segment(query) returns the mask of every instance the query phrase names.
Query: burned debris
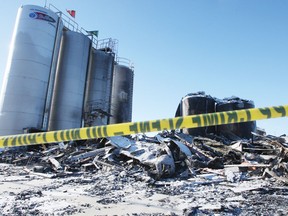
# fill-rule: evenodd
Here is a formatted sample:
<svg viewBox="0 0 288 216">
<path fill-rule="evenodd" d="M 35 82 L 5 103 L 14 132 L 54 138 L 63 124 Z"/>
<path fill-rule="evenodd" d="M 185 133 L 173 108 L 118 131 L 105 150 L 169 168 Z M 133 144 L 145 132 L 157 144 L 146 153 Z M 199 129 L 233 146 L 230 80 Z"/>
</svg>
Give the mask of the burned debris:
<svg viewBox="0 0 288 216">
<path fill-rule="evenodd" d="M 32 180 L 36 178 L 44 178 L 55 183 L 31 190 L 26 190 L 9 195 L 15 197 L 14 203 L 18 203 L 13 211 L 24 214 L 36 212 L 41 213 L 39 209 L 41 204 L 32 204 L 34 199 L 42 200 L 53 190 L 66 187 L 63 193 L 73 188 L 81 188 L 81 193 L 91 197 L 95 197 L 99 212 L 104 211 L 103 206 L 116 206 L 124 203 L 131 202 L 130 197 L 153 200 L 157 196 L 164 197 L 156 201 L 159 205 L 165 207 L 170 206 L 170 212 L 165 214 L 155 210 L 152 214 L 144 214 L 153 203 L 147 204 L 147 210 L 141 210 L 142 215 L 211 215 L 217 214 L 226 215 L 246 215 L 253 214 L 258 211 L 262 214 L 271 214 L 276 209 L 269 208 L 267 194 L 277 195 L 277 199 L 270 203 L 275 207 L 286 200 L 288 179 L 287 160 L 288 137 L 284 135 L 279 137 L 264 134 L 262 130 L 257 130 L 251 139 L 230 140 L 225 137 L 212 134 L 208 136 L 193 136 L 176 131 L 164 131 L 152 137 L 142 134 L 126 137 L 114 137 L 74 142 L 64 142 L 46 145 L 37 145 L 18 148 L 6 148 L 0 154 L 0 164 L 13 164 L 23 168 L 20 173 Z M 83 203 L 77 207 L 70 203 L 58 211 L 66 214 L 83 213 L 95 204 Z M 181 207 L 173 207 L 173 197 L 177 197 L 182 202 Z M 275 212 L 283 214 L 287 211 L 287 207 L 282 207 Z M 7 202 L 3 202 L 2 209 L 9 213 Z M 8 168 L 3 168 L 0 173 L 4 174 L 12 171 Z M 264 208 L 259 209 L 262 204 L 268 207 L 264 212 Z M 141 215 L 136 209 L 132 215 Z M 24 209 L 20 212 L 19 205 L 23 205 Z M 254 203 L 253 208 L 247 201 Z M 28 205 L 23 203 L 30 201 Z"/>
<path fill-rule="evenodd" d="M 215 170 L 224 170 L 223 175 L 230 170 L 237 170 L 248 178 L 253 176 L 264 177 L 273 177 L 286 183 L 288 175 L 287 165 L 288 157 L 288 148 L 287 137 L 283 135 L 279 137 L 253 132 L 253 139 L 229 140 L 225 137 L 211 134 L 207 137 L 197 136 L 193 137 L 190 135 L 175 131 L 170 132 L 164 131 L 153 137 L 149 137 L 144 134 L 127 137 L 113 137 L 76 142 L 58 143 L 46 145 L 39 145 L 4 149 L 0 154 L 0 162 L 24 166 L 33 173 L 41 173 L 50 177 L 63 176 L 86 172 L 97 172 L 97 170 L 105 168 L 112 168 L 130 173 L 134 173 L 136 167 L 153 179 L 158 180 L 165 178 L 187 178 Z"/>
</svg>

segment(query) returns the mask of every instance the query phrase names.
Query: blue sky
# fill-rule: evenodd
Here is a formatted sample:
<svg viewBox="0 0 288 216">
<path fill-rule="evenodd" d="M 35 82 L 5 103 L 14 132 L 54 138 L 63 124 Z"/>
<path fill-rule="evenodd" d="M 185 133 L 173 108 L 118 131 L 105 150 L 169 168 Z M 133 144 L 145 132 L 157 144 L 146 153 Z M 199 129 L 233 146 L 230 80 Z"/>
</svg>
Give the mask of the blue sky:
<svg viewBox="0 0 288 216">
<path fill-rule="evenodd" d="M 282 0 L 137 0 L 46 0 L 52 4 L 61 10 L 72 9 L 76 10 L 76 22 L 86 30 L 99 30 L 99 39 L 110 38 L 119 40 L 118 55 L 133 60 L 135 68 L 133 107 L 133 121 L 149 120 L 173 117 L 179 102 L 182 97 L 189 93 L 203 91 L 212 96 L 219 98 L 229 97 L 234 95 L 244 99 L 249 99 L 255 102 L 256 107 L 262 107 L 288 104 L 288 6 L 288 1 Z M 10 42 L 18 8 L 22 5 L 33 4 L 44 6 L 45 0 L 16 0 L 5 2 L 5 6 L 0 8 L 0 29 L 1 33 L 0 48 L 0 80 L 5 69 Z M 258 121 L 257 126 L 265 129 L 268 133 L 276 135 L 288 134 L 288 117 L 282 118 Z"/>
</svg>

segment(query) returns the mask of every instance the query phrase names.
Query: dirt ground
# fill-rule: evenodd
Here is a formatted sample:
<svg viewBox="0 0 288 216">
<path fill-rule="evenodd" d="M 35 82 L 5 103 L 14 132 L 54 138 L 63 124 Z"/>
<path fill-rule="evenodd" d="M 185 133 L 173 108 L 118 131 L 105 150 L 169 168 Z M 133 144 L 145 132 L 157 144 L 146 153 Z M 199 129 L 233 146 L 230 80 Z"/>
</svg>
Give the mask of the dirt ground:
<svg viewBox="0 0 288 216">
<path fill-rule="evenodd" d="M 49 178 L 38 173 L 30 172 L 24 167 L 7 164 L 0 164 L 0 215 L 105 215 L 200 215 L 287 215 L 288 211 L 288 187 L 271 178 L 265 180 L 262 176 L 248 178 L 232 182 L 223 177 L 220 170 L 214 174 L 209 173 L 186 179 L 166 179 L 159 181 L 155 181 L 141 172 L 131 175 L 126 172 L 113 169 L 104 169 L 91 172 L 81 172 L 70 176 Z"/>
</svg>

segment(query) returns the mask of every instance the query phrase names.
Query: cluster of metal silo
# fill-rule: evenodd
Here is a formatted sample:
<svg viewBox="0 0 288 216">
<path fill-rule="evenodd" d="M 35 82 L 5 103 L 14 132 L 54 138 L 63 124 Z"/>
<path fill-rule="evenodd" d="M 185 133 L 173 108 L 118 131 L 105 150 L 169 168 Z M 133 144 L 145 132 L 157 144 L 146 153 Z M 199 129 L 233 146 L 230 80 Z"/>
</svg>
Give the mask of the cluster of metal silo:
<svg viewBox="0 0 288 216">
<path fill-rule="evenodd" d="M 238 97 L 235 97 L 220 99 L 205 94 L 205 92 L 198 92 L 196 93 L 191 93 L 182 98 L 178 106 L 175 116 L 183 116 L 209 113 L 230 111 L 244 109 L 254 108 L 254 101 L 242 99 Z M 256 128 L 256 124 L 255 120 L 250 122 L 237 123 L 222 125 L 205 127 L 185 129 L 182 129 L 182 132 L 194 136 L 205 136 L 210 134 L 214 134 L 226 137 L 230 139 L 246 138 L 248 139 L 253 137 L 251 132 L 255 132 Z"/>
<path fill-rule="evenodd" d="M 115 48 L 112 39 L 99 41 L 85 32 L 79 30 L 78 26 L 70 28 L 71 23 L 64 19 L 61 12 L 33 5 L 26 5 L 19 8 L 12 40 L 12 47 L 10 51 L 7 66 L 3 80 L 0 109 L 0 135 L 22 134 L 25 128 L 46 131 L 75 128 L 86 126 L 105 125 L 117 118 L 117 122 L 131 121 L 133 84 L 133 70 L 129 82 L 129 87 L 122 86 L 124 80 L 117 75 L 122 73 L 118 68 L 122 66 L 115 60 Z M 129 89 L 129 101 L 126 101 L 125 107 L 119 106 L 112 110 L 111 103 L 117 104 L 118 100 L 112 98 L 113 86 L 117 87 L 117 91 Z M 123 113 L 124 117 L 119 116 L 119 112 Z"/>
</svg>

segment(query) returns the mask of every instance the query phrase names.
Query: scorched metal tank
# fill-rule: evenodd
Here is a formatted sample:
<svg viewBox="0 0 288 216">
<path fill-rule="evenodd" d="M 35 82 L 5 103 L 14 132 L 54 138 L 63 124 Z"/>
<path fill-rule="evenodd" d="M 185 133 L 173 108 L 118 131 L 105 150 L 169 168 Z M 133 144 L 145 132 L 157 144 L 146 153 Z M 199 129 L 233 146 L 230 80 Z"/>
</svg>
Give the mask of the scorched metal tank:
<svg viewBox="0 0 288 216">
<path fill-rule="evenodd" d="M 85 96 L 85 126 L 107 125 L 109 121 L 110 112 L 111 97 L 112 85 L 113 71 L 114 59 L 115 55 L 113 52 L 92 48 L 90 56 L 89 70 L 87 78 L 87 84 Z"/>
<path fill-rule="evenodd" d="M 247 122 L 228 124 L 220 125 L 216 126 L 216 128 L 218 135 L 222 135 L 230 139 L 235 140 L 241 139 L 244 138 L 249 139 L 253 137 L 252 133 L 250 132 L 255 132 L 256 130 L 256 121 L 249 121 L 251 122 Z M 217 112 L 221 112 L 237 110 L 255 108 L 254 101 L 242 99 L 234 96 L 230 98 L 226 98 L 222 100 L 217 102 L 216 109 Z"/>
<path fill-rule="evenodd" d="M 205 92 L 199 92 L 195 93 L 191 93 L 182 98 L 180 102 L 175 117 L 181 116 L 185 116 L 198 114 L 202 114 L 211 113 L 215 112 L 215 99 L 209 95 L 206 95 Z M 204 136 L 211 133 L 215 133 L 215 129 L 214 125 L 209 127 L 191 128 L 186 128 L 182 129 L 183 133 L 189 134 L 193 136 Z"/>
<path fill-rule="evenodd" d="M 60 52 L 57 69 L 53 94 L 51 105 L 51 110 L 48 131 L 55 130 L 78 128 L 82 126 L 82 118 L 86 78 L 88 66 L 89 54 L 91 43 L 90 39 L 85 35 L 83 33 L 64 30 L 62 38 Z"/>
<path fill-rule="evenodd" d="M 42 124 L 45 103 L 53 53 L 57 42 L 57 29 L 61 29 L 59 35 L 63 30 L 59 27 L 62 26 L 62 22 L 54 12 L 42 7 L 31 5 L 26 5 L 19 8 L 14 29 L 7 65 L 3 80 L 0 104 L 0 135 L 21 134 L 24 128 L 32 127 L 40 129 Z"/>
<path fill-rule="evenodd" d="M 133 90 L 134 72 L 133 68 L 130 63 L 125 65 L 123 64 L 116 63 L 114 67 L 113 80 L 111 108 L 111 111 L 110 124 L 129 122 L 133 121 L 132 120 L 132 110 Z"/>
</svg>

